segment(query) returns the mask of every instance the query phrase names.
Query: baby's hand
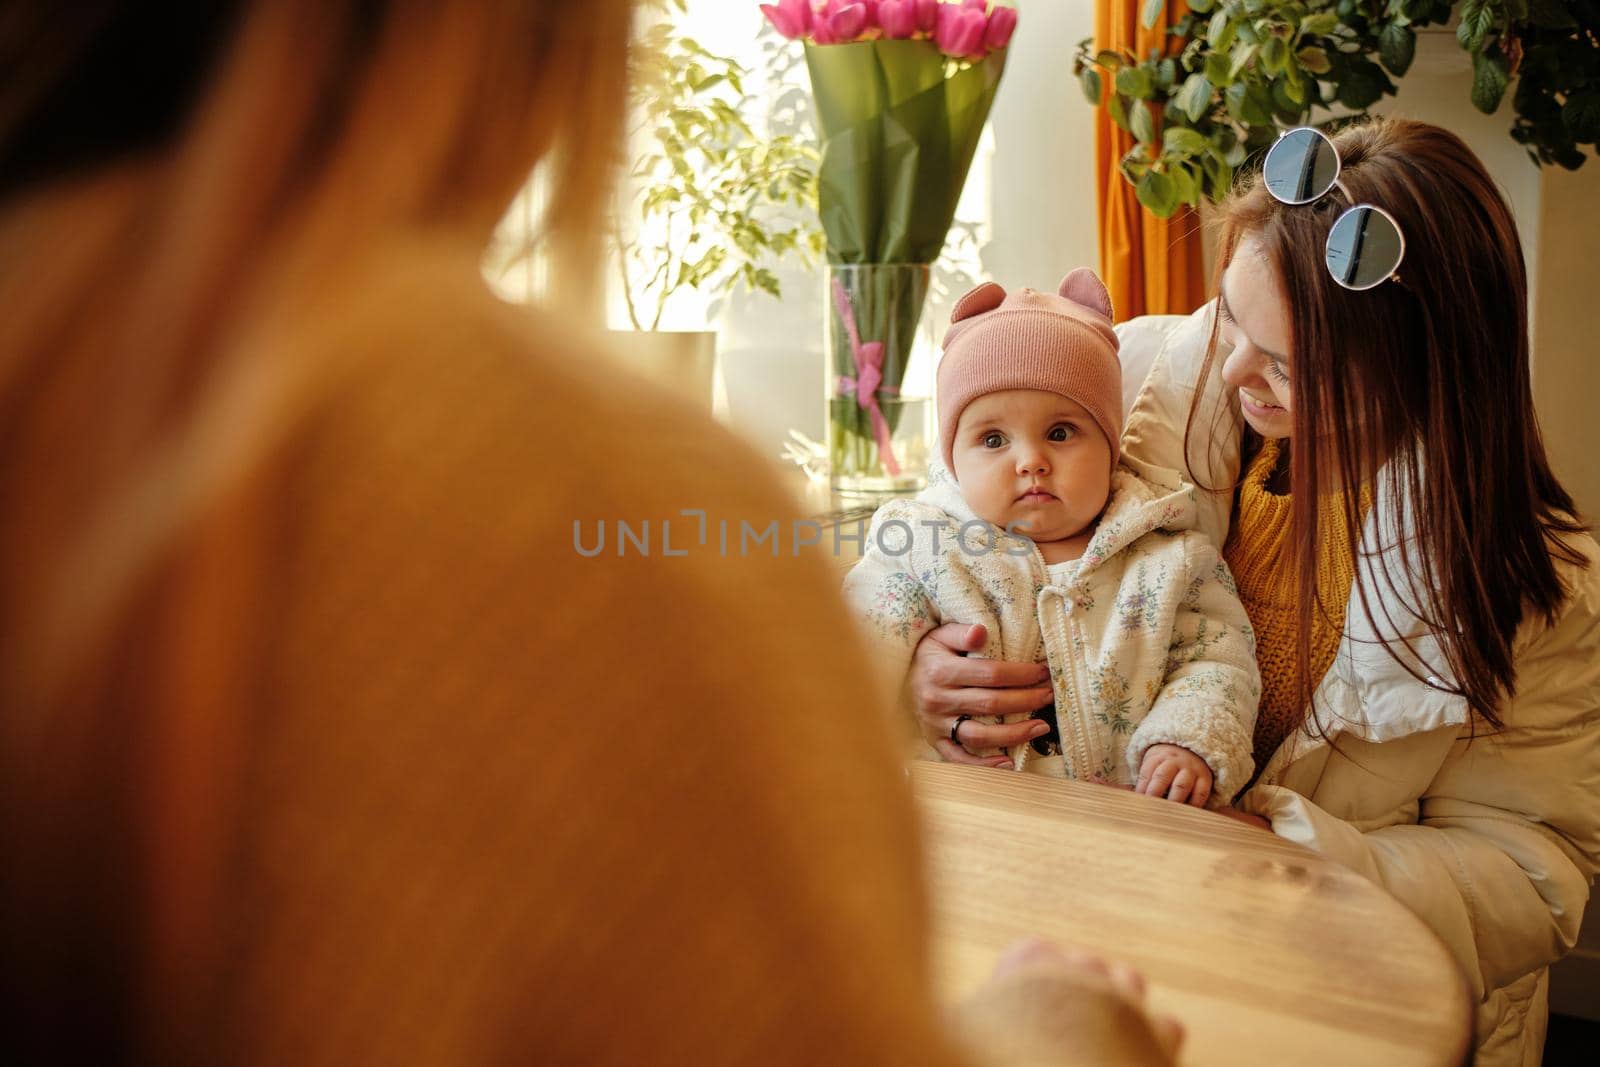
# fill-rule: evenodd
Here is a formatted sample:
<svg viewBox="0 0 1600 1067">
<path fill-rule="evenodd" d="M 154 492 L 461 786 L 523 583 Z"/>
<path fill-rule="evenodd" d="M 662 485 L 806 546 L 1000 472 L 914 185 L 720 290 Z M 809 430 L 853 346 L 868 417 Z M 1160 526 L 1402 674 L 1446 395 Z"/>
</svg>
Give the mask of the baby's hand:
<svg viewBox="0 0 1600 1067">
<path fill-rule="evenodd" d="M 1167 744 L 1154 744 L 1147 749 L 1141 764 L 1138 781 L 1134 789 L 1136 793 L 1159 797 L 1203 808 L 1212 793 L 1213 775 L 1207 763 L 1192 752 L 1179 746 Z"/>
</svg>

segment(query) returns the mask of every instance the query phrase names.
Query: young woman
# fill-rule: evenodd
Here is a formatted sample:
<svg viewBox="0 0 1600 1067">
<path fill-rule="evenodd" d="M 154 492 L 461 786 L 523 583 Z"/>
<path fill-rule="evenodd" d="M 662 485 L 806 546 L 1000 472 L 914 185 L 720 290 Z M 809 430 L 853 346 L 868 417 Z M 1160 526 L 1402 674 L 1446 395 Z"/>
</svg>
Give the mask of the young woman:
<svg viewBox="0 0 1600 1067">
<path fill-rule="evenodd" d="M 1256 734 L 1257 777 L 1236 815 L 1339 859 L 1376 880 L 1425 918 L 1454 951 L 1479 1004 L 1476 1063 L 1537 1064 L 1546 1025 L 1546 968 L 1574 942 L 1600 855 L 1600 582 L 1596 546 L 1547 463 L 1531 399 L 1526 272 L 1509 208 L 1480 162 L 1454 134 L 1427 124 L 1383 119 L 1340 132 L 1300 189 L 1277 195 L 1260 179 L 1224 205 L 1219 299 L 1186 318 L 1133 320 L 1121 328 L 1126 361 L 1157 354 L 1126 426 L 1124 450 L 1151 463 L 1182 468 L 1203 488 L 1203 524 L 1223 547 L 1256 632 L 1264 692 Z M 1036 667 L 957 659 L 973 642 L 972 628 L 950 625 L 922 641 L 911 687 L 926 733 L 949 759 L 980 763 L 947 739 L 957 714 L 1032 709 L 1040 702 Z M 1358 204 L 1379 209 L 1374 227 L 1343 246 L 1334 228 Z M 972 748 L 1015 743 L 1008 727 L 968 724 L 961 741 Z M 1352 280 L 1347 255 L 1364 255 L 1379 268 Z"/>
<path fill-rule="evenodd" d="M 915 823 L 887 732 L 859 737 L 873 688 L 820 561 L 577 557 L 570 545 L 574 520 L 656 520 L 693 506 L 729 518 L 799 518 L 755 458 L 728 436 L 611 370 L 560 300 L 534 311 L 494 301 L 478 268 L 496 220 L 535 166 L 546 173 L 563 280 L 594 277 L 591 251 L 621 116 L 629 6 L 621 0 L 318 0 L 61 6 L 41 1 L 6 4 L 0 43 L 0 710 L 0 1028 L 10 1061 L 35 1063 L 966 1063 L 932 998 Z M 1000 1062 L 1167 1063 L 1126 972 L 1025 949 L 966 1019 L 995 1027 L 978 1045 Z M 858 736 L 843 759 L 809 758 L 846 731 Z M 595 732 L 635 738 L 593 759 Z"/>
</svg>

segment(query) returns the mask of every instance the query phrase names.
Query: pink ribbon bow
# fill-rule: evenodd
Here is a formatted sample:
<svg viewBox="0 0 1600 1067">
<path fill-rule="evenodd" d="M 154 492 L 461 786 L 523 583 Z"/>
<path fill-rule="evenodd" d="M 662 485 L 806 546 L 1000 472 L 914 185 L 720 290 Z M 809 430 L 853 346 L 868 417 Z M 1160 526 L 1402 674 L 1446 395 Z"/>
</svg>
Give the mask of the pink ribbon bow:
<svg viewBox="0 0 1600 1067">
<path fill-rule="evenodd" d="M 878 392 L 897 393 L 898 389 L 892 386 L 882 386 L 884 350 L 882 341 L 862 343 L 847 292 L 839 279 L 834 277 L 832 289 L 836 307 L 846 328 L 857 373 L 855 378 L 840 376 L 837 385 L 838 393 L 843 396 L 855 395 L 859 407 L 868 411 L 884 468 L 890 476 L 899 476 L 900 470 L 893 454 L 889 428 L 878 401 Z"/>
</svg>

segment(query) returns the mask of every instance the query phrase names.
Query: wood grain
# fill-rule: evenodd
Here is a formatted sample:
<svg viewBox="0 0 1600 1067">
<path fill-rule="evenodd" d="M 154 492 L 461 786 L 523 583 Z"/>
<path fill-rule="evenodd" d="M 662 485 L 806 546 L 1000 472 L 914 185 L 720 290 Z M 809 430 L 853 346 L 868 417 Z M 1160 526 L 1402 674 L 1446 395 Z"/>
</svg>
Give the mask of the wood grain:
<svg viewBox="0 0 1600 1067">
<path fill-rule="evenodd" d="M 1376 885 L 1345 867 L 1260 830 L 1208 813 L 1106 787 L 951 765 L 915 763 L 910 774 L 924 822 L 934 910 L 936 970 L 945 996 L 956 1000 L 986 978 L 1004 946 L 1035 934 L 1129 961 L 1145 973 L 1153 1008 L 1176 1015 L 1187 1027 L 1184 1065 L 1379 1065 L 1434 1067 L 1463 1062 L 1470 1043 L 1470 1002 L 1464 981 L 1447 949 L 1417 917 Z"/>
</svg>

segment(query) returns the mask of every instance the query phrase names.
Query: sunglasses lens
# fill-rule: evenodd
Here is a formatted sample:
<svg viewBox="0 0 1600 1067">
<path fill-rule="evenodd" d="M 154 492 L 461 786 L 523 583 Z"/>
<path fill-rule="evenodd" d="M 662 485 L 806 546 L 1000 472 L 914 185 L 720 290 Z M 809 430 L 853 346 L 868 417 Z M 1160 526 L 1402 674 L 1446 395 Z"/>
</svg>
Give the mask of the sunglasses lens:
<svg viewBox="0 0 1600 1067">
<path fill-rule="evenodd" d="M 1361 290 L 1372 288 L 1386 280 L 1397 271 L 1404 253 L 1404 242 L 1397 224 L 1384 212 L 1372 206 L 1363 205 L 1348 209 L 1337 220 L 1329 233 L 1325 256 L 1326 265 L 1336 281 L 1346 288 Z"/>
<path fill-rule="evenodd" d="M 1279 139 L 1268 152 L 1263 165 L 1263 179 L 1270 194 L 1281 202 L 1293 205 L 1306 204 L 1323 196 L 1334 184 L 1339 174 L 1340 162 L 1332 142 L 1319 131 L 1308 128 L 1300 128 L 1291 131 Z"/>
</svg>

